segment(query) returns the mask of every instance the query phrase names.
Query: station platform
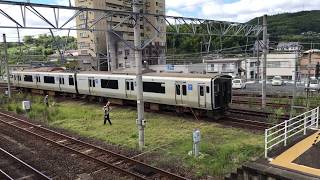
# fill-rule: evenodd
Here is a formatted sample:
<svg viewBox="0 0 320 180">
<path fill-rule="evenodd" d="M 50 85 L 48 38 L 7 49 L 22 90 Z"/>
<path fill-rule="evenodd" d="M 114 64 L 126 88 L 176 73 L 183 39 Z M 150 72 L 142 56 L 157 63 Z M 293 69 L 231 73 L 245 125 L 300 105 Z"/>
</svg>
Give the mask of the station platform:
<svg viewBox="0 0 320 180">
<path fill-rule="evenodd" d="M 313 176 L 314 177 L 320 177 L 320 131 L 316 131 L 318 132 L 313 133 L 297 143 L 274 158 L 270 163 L 270 165 L 286 169 L 287 170 L 295 172 Z"/>
</svg>

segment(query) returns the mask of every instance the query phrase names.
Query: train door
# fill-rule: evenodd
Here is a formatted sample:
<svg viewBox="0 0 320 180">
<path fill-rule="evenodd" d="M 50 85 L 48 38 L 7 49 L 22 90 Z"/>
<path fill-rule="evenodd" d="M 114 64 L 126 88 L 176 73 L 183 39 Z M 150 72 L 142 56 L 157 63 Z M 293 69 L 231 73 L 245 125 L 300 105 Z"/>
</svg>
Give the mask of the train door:
<svg viewBox="0 0 320 180">
<path fill-rule="evenodd" d="M 134 80 L 132 79 L 126 79 L 125 81 L 126 97 L 130 99 L 130 98 L 134 98 Z"/>
<path fill-rule="evenodd" d="M 23 75 L 19 74 L 17 78 L 18 82 L 18 84 L 19 86 L 22 80 L 21 76 Z"/>
<path fill-rule="evenodd" d="M 65 81 L 63 76 L 59 76 L 59 91 L 62 91 L 63 86 L 65 83 Z"/>
<path fill-rule="evenodd" d="M 18 87 L 19 86 L 19 82 L 16 74 L 13 75 L 14 83 L 15 85 L 16 83 Z"/>
<path fill-rule="evenodd" d="M 175 84 L 175 88 L 176 92 L 175 95 L 176 104 L 179 105 L 183 105 L 187 95 L 187 86 L 186 82 L 176 82 Z"/>
<path fill-rule="evenodd" d="M 35 75 L 36 82 L 36 86 L 38 89 L 41 84 L 40 79 L 40 75 L 38 74 Z"/>
<path fill-rule="evenodd" d="M 96 85 L 96 83 L 94 77 L 89 77 L 88 80 L 89 93 L 90 95 L 94 95 L 94 89 Z"/>
<path fill-rule="evenodd" d="M 198 84 L 198 104 L 200 108 L 206 108 L 206 85 L 204 84 Z"/>
<path fill-rule="evenodd" d="M 220 94 L 224 92 L 221 92 L 220 82 L 219 79 L 216 79 L 214 82 L 214 98 L 215 108 L 220 108 L 222 105 L 222 98 L 221 100 L 222 95 L 223 94 Z"/>
</svg>

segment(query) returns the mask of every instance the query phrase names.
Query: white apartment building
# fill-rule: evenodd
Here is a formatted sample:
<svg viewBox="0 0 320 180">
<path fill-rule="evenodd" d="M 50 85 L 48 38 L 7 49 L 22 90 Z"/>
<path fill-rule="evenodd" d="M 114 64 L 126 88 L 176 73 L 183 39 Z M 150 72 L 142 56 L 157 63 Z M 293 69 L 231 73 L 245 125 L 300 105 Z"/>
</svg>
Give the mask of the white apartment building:
<svg viewBox="0 0 320 180">
<path fill-rule="evenodd" d="M 115 70 L 119 68 L 129 68 L 135 66 L 134 55 L 134 51 L 128 47 L 125 43 L 112 33 L 108 33 L 103 31 L 97 31 L 93 32 L 85 31 L 78 31 L 77 34 L 79 56 L 83 57 L 84 61 L 88 63 L 92 62 L 93 66 L 97 65 L 96 59 L 97 55 L 102 55 L 110 58 L 107 62 L 103 62 L 104 65 L 107 65 L 109 70 Z M 143 61 L 147 61 L 149 65 L 158 64 L 165 64 L 165 60 L 164 56 L 165 52 L 166 38 L 166 34 L 160 34 L 153 41 L 143 52 Z M 75 0 L 75 5 L 85 7 L 110 10 L 123 11 L 132 11 L 131 1 L 123 0 Z M 141 10 L 142 12 L 154 14 L 165 14 L 165 0 L 145 0 Z M 128 21 L 126 21 L 114 30 L 126 41 L 130 44 L 133 45 L 134 36 L 133 29 Z M 86 21 L 90 23 L 98 19 L 102 16 L 102 12 L 91 12 L 88 14 L 82 14 L 77 17 L 76 21 L 77 27 L 84 27 Z M 108 20 L 104 19 L 95 24 L 96 29 L 107 29 L 123 21 L 125 17 L 120 15 L 115 15 Z M 151 39 L 156 35 L 154 28 L 144 20 L 141 26 L 140 25 L 142 40 Z M 166 30 L 166 23 L 163 18 L 148 16 L 148 20 L 157 28 L 164 33 Z"/>
<path fill-rule="evenodd" d="M 281 53 L 283 54 L 275 53 L 271 53 L 267 55 L 267 79 L 271 79 L 275 76 L 280 76 L 285 80 L 294 80 L 295 78 L 295 69 L 298 59 L 298 54 L 296 53 Z"/>
<path fill-rule="evenodd" d="M 242 68 L 241 65 L 244 60 L 243 58 L 211 58 L 205 57 L 203 61 L 204 64 L 206 64 L 206 72 L 209 73 L 215 73 L 229 75 L 233 77 L 239 77 L 243 78 L 244 75 L 245 77 L 245 69 Z"/>
<path fill-rule="evenodd" d="M 248 58 L 243 61 L 242 60 L 241 66 L 244 70 L 245 69 L 246 78 L 249 82 L 249 80 L 254 80 L 258 79 L 258 65 L 257 60 L 258 62 L 257 58 L 253 58 L 255 57 L 251 58 Z"/>
</svg>

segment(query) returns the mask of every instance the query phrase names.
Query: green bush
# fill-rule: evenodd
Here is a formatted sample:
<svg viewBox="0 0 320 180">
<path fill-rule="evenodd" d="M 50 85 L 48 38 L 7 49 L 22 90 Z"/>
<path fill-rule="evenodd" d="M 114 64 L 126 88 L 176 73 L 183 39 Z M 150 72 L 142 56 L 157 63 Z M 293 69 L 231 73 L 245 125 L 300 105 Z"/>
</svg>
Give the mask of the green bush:
<svg viewBox="0 0 320 180">
<path fill-rule="evenodd" d="M 15 112 L 18 114 L 23 114 L 24 112 L 24 111 L 21 107 L 17 105 L 15 108 Z"/>
<path fill-rule="evenodd" d="M 15 108 L 13 104 L 9 103 L 7 106 L 7 110 L 10 111 L 14 111 Z"/>
<path fill-rule="evenodd" d="M 274 123 L 278 123 L 281 117 L 285 114 L 285 110 L 281 107 L 282 108 L 275 109 L 274 113 L 269 117 L 269 122 Z"/>
</svg>

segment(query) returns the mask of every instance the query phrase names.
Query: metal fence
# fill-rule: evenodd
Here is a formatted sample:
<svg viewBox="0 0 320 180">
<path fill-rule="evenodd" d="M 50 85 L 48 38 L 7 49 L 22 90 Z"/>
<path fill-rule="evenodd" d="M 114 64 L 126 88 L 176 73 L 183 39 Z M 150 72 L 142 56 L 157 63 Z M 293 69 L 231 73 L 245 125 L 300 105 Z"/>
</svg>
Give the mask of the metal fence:
<svg viewBox="0 0 320 180">
<path fill-rule="evenodd" d="M 265 130 L 265 158 L 268 158 L 268 152 L 272 149 L 277 146 L 279 146 L 283 143 L 284 146 L 287 146 L 288 141 L 294 137 L 300 134 L 306 135 L 307 131 L 307 129 L 318 129 L 319 127 L 319 107 L 309 111 L 290 119 L 283 122 L 277 125 Z"/>
</svg>

